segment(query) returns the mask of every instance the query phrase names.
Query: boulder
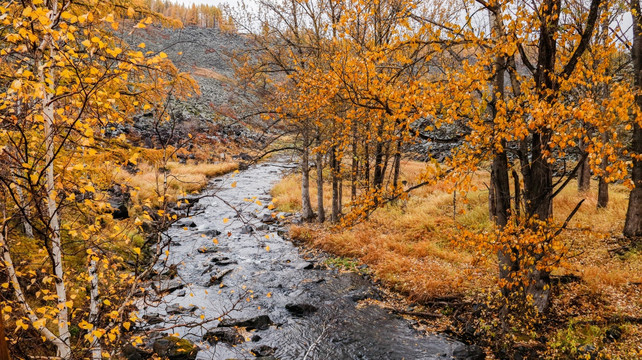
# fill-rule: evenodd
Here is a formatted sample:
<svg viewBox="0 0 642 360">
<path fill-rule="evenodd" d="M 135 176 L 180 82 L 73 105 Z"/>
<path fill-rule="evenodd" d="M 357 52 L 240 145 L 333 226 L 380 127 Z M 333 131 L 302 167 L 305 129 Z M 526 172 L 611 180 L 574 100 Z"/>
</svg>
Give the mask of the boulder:
<svg viewBox="0 0 642 360">
<path fill-rule="evenodd" d="M 235 328 L 218 328 L 217 329 L 213 329 L 206 332 L 203 337 L 203 340 L 209 342 L 209 344 L 214 345 L 218 343 L 225 343 L 231 345 L 235 345 L 240 344 L 244 342 L 244 339 Z"/>
<path fill-rule="evenodd" d="M 125 359 L 130 360 L 143 360 L 152 357 L 153 353 L 140 348 L 136 347 L 131 344 L 126 344 L 121 350 L 122 355 Z"/>
<path fill-rule="evenodd" d="M 109 189 L 107 191 L 109 197 L 108 201 L 112 209 L 112 217 L 115 219 L 125 219 L 129 218 L 128 210 L 127 205 L 130 199 L 130 195 L 125 185 L 116 184 Z"/>
<path fill-rule="evenodd" d="M 249 330 L 257 329 L 258 330 L 264 330 L 269 328 L 273 323 L 271 319 L 266 315 L 261 315 L 255 317 L 243 319 L 225 319 L 220 322 L 218 326 L 221 327 L 243 327 Z"/>
<path fill-rule="evenodd" d="M 200 349 L 187 339 L 184 339 L 173 336 L 168 336 L 155 340 L 152 346 L 154 354 L 155 354 L 163 358 L 167 358 L 170 360 L 194 360 L 197 354 Z"/>
<path fill-rule="evenodd" d="M 285 308 L 293 315 L 296 316 L 306 316 L 315 312 L 318 311 L 318 308 L 310 304 L 304 303 L 300 303 L 296 304 L 294 303 L 289 303 L 291 304 L 286 304 Z"/>
</svg>

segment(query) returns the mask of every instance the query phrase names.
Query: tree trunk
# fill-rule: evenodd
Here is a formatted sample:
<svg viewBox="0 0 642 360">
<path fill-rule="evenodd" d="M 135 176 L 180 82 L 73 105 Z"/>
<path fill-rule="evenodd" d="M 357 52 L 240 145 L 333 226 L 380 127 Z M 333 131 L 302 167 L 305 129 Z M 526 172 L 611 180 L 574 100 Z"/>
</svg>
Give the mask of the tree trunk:
<svg viewBox="0 0 642 360">
<path fill-rule="evenodd" d="M 55 345 L 58 351 L 59 356 L 64 359 L 70 359 L 70 345 L 62 341 L 62 338 L 56 335 L 44 325 L 45 323 L 39 319 L 27 301 L 19 281 L 17 275 L 12 259 L 8 243 L 2 232 L 0 232 L 0 254 L 2 258 L 4 267 L 7 273 L 8 279 L 11 284 L 15 298 L 22 311 L 26 316 L 37 331 L 48 341 Z M 4 229 L 4 225 L 0 228 Z M 65 358 L 61 356 L 65 354 Z"/>
<path fill-rule="evenodd" d="M 325 222 L 324 196 L 323 183 L 323 155 L 319 150 L 316 154 L 316 159 L 317 181 L 317 200 L 318 214 L 317 219 L 319 223 Z"/>
<path fill-rule="evenodd" d="M 605 208 L 608 206 L 609 198 L 609 186 L 606 180 L 606 170 L 608 163 L 608 156 L 605 154 L 600 165 L 601 171 L 602 169 L 602 174 L 599 178 L 597 208 Z M 604 131 L 601 135 L 604 144 L 608 139 L 607 135 Z"/>
<path fill-rule="evenodd" d="M 10 360 L 10 355 L 7 341 L 6 340 L 5 328 L 4 323 L 4 315 L 2 310 L 0 310 L 0 360 Z"/>
<path fill-rule="evenodd" d="M 370 161 L 369 144 L 367 140 L 366 139 L 364 146 L 364 174 L 365 185 L 366 189 L 370 189 L 370 171 L 371 173 L 370 165 Z"/>
<path fill-rule="evenodd" d="M 393 177 L 393 186 L 395 193 L 398 189 L 398 185 L 400 174 L 401 151 L 402 142 L 400 138 L 397 142 L 395 156 L 394 154 Z"/>
<path fill-rule="evenodd" d="M 357 128 L 356 124 L 353 124 L 353 128 L 352 151 L 351 176 L 351 201 L 354 202 L 357 196 L 357 185 L 359 164 L 358 151 L 358 141 L 357 143 L 358 137 Z"/>
<path fill-rule="evenodd" d="M 339 187 L 339 175 L 337 171 L 337 164 L 338 162 L 336 152 L 336 148 L 333 146 L 331 149 L 331 166 L 332 198 L 332 206 L 331 223 L 337 223 L 339 219 L 340 207 L 339 198 L 340 194 Z"/>
<path fill-rule="evenodd" d="M 99 299 L 98 278 L 97 263 L 93 254 L 92 253 L 88 269 L 88 274 L 90 278 L 90 303 L 89 322 L 94 325 L 94 329 L 98 327 L 97 321 L 99 318 Z M 102 350 L 99 338 L 92 333 L 93 340 L 92 338 L 91 346 L 92 360 L 102 360 Z"/>
<path fill-rule="evenodd" d="M 521 214 L 521 191 L 520 180 L 517 171 L 513 169 L 512 172 L 513 179 L 514 183 L 514 213 L 513 215 L 518 219 L 520 218 Z"/>
<path fill-rule="evenodd" d="M 581 163 L 578 172 L 578 191 L 585 192 L 590 190 L 590 180 L 591 176 L 588 156 L 584 156 L 585 152 L 585 147 L 583 143 L 582 139 L 579 140 L 580 158 Z"/>
<path fill-rule="evenodd" d="M 309 149 L 306 142 L 303 149 L 301 169 L 302 177 L 301 185 L 302 193 L 302 199 L 301 197 L 302 204 L 301 215 L 303 220 L 306 221 L 310 220 L 314 215 L 312 210 L 310 197 L 309 186 L 309 174 L 310 170 L 309 165 Z"/>
<path fill-rule="evenodd" d="M 384 175 L 384 166 L 383 162 L 384 156 L 384 150 L 383 152 L 384 143 L 382 138 L 384 129 L 384 122 L 383 117 L 378 125 L 377 132 L 377 136 L 375 150 L 375 158 L 374 171 L 373 184 L 375 189 L 380 190 L 383 183 Z"/>
<path fill-rule="evenodd" d="M 42 109 L 45 122 L 44 129 L 46 152 L 46 169 L 45 173 L 46 181 L 47 214 L 49 219 L 48 239 L 50 243 L 50 256 L 52 263 L 59 312 L 58 317 L 58 330 L 61 343 L 58 347 L 58 356 L 64 359 L 71 359 L 71 352 L 67 298 L 63 266 L 63 253 L 60 232 L 60 222 L 57 210 L 57 200 L 55 194 L 54 151 L 55 145 L 55 122 L 54 117 L 55 111 L 53 99 L 54 89 L 54 71 L 50 69 L 48 83 L 43 69 L 45 64 L 39 63 L 40 83 L 47 89 L 42 100 Z M 55 52 L 52 47 L 50 51 L 50 58 L 55 59 Z"/>
<path fill-rule="evenodd" d="M 26 201 L 20 184 L 18 184 L 16 175 L 14 177 L 14 181 L 16 184 L 16 192 L 19 203 L 20 202 L 19 206 L 22 208 L 23 216 L 23 222 L 22 220 L 25 235 L 30 238 L 34 238 L 33 229 L 29 221 L 30 213 L 31 213 L 29 205 Z"/>
<path fill-rule="evenodd" d="M 638 237 L 642 236 L 642 161 L 636 158 L 633 160 L 632 179 L 634 187 L 630 195 L 623 234 L 628 237 Z M 642 109 L 642 96 L 638 93 L 642 88 L 642 17 L 639 0 L 631 0 L 631 11 L 633 22 L 633 39 L 632 54 L 634 73 L 634 89 L 636 92 L 635 102 L 639 112 Z M 631 149 L 632 153 L 636 155 L 642 154 L 642 129 L 634 120 Z"/>
</svg>

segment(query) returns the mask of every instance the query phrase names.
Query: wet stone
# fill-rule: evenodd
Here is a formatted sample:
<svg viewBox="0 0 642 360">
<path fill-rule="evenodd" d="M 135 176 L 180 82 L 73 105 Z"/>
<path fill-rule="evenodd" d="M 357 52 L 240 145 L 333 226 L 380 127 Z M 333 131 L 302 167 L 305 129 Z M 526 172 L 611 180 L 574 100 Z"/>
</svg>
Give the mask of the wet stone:
<svg viewBox="0 0 642 360">
<path fill-rule="evenodd" d="M 195 222 L 191 219 L 188 218 L 184 218 L 179 220 L 174 223 L 174 226 L 179 227 L 184 227 L 193 228 L 197 226 Z"/>
<path fill-rule="evenodd" d="M 227 257 L 223 256 L 218 256 L 211 259 L 211 262 L 215 264 L 215 265 L 224 266 L 235 264 L 238 264 L 238 262 Z"/>
<path fill-rule="evenodd" d="M 171 336 L 156 340 L 153 344 L 152 347 L 155 354 L 161 357 L 167 358 L 171 360 L 192 360 L 196 358 L 199 348 L 188 340 Z"/>
<path fill-rule="evenodd" d="M 196 306 L 187 307 L 183 307 L 178 304 L 171 304 L 166 307 L 166 310 L 167 314 L 171 315 L 184 314 L 190 313 L 195 311 L 199 308 Z"/>
<path fill-rule="evenodd" d="M 141 360 L 150 358 L 152 356 L 152 352 L 149 352 L 142 349 L 134 346 L 130 344 L 128 344 L 123 347 L 122 351 L 121 351 L 124 358 L 128 360 Z"/>
<path fill-rule="evenodd" d="M 251 350 L 251 353 L 257 357 L 266 357 L 274 355 L 276 348 L 271 347 L 267 345 L 261 345 L 257 347 L 256 347 Z"/>
<path fill-rule="evenodd" d="M 226 269 L 212 276 L 209 281 L 207 285 L 209 287 L 215 285 L 220 285 L 222 281 L 225 276 L 233 271 L 232 269 Z"/>
<path fill-rule="evenodd" d="M 292 315 L 300 317 L 309 315 L 318 311 L 317 307 L 310 304 L 304 303 L 291 303 L 286 305 L 285 307 Z"/>
<path fill-rule="evenodd" d="M 260 315 L 260 316 L 244 319 L 225 319 L 220 322 L 219 327 L 243 327 L 249 330 L 257 329 L 258 330 L 265 330 L 269 328 L 273 323 L 269 316 L 265 315 Z"/>
<path fill-rule="evenodd" d="M 213 329 L 206 332 L 203 337 L 203 340 L 208 342 L 210 345 L 214 345 L 218 343 L 225 343 L 231 345 L 235 345 L 243 343 L 244 339 L 235 328 L 217 328 L 217 329 Z"/>
<path fill-rule="evenodd" d="M 265 224 L 261 224 L 256 227 L 256 229 L 259 231 L 265 231 L 270 229 L 269 225 Z"/>
<path fill-rule="evenodd" d="M 152 286 L 157 293 L 164 294 L 169 294 L 177 290 L 183 289 L 185 285 L 179 280 L 175 279 L 170 280 L 164 280 L 152 283 Z"/>
<path fill-rule="evenodd" d="M 219 251 L 219 247 L 215 246 L 204 246 L 199 248 L 198 247 L 198 252 L 202 254 L 206 254 L 218 252 Z"/>
<path fill-rule="evenodd" d="M 261 218 L 261 221 L 266 224 L 272 224 L 276 222 L 276 218 L 270 214 L 263 214 Z"/>
<path fill-rule="evenodd" d="M 153 325 L 158 324 L 164 322 L 164 319 L 158 314 L 146 314 L 148 315 L 143 315 L 143 319 L 150 325 Z"/>
<path fill-rule="evenodd" d="M 205 236 L 213 237 L 218 236 L 222 234 L 222 232 L 216 229 L 210 228 L 211 229 L 206 229 L 199 231 L 201 233 L 207 235 Z"/>
</svg>

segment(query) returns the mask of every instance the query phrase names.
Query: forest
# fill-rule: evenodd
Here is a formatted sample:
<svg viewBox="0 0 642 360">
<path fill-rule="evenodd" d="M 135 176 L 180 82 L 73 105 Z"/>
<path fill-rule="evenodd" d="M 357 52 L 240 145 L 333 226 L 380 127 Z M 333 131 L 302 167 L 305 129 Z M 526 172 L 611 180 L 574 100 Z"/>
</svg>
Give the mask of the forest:
<svg viewBox="0 0 642 360">
<path fill-rule="evenodd" d="M 31 0 L 0 2 L 0 360 L 8 359 L 389 359 L 642 359 L 642 16 L 640 0 L 447 0 L 259 0 L 237 9 L 154 0 Z"/>
</svg>

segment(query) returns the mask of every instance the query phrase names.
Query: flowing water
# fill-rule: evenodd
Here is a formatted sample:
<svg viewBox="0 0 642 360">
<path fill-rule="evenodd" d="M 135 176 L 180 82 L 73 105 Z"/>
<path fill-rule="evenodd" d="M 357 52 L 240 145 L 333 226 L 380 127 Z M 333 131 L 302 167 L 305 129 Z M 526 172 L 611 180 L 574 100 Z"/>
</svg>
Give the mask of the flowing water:
<svg viewBox="0 0 642 360">
<path fill-rule="evenodd" d="M 413 329 L 410 322 L 374 305 L 367 305 L 361 300 L 380 297 L 376 287 L 360 275 L 325 268 L 305 259 L 300 248 L 278 235 L 284 229 L 276 223 L 266 225 L 262 220 L 269 220 L 270 189 L 292 165 L 282 159 L 252 166 L 245 171 L 215 179 L 194 207 L 200 213 L 181 221 L 168 232 L 172 242 L 170 253 L 163 266 L 168 269 L 174 264 L 178 274 L 175 279 L 156 283 L 156 288 L 177 288 L 159 302 L 141 305 L 141 311 L 154 325 L 144 325 L 148 329 L 170 328 L 165 333 L 177 333 L 201 346 L 197 359 L 254 359 L 251 350 L 263 346 L 263 354 L 273 353 L 269 359 L 474 359 L 475 349 L 442 335 L 425 335 Z M 252 318 L 267 314 L 273 324 L 259 327 L 264 330 L 242 331 L 244 343 L 233 346 L 221 342 L 211 345 L 202 337 L 209 330 L 216 329 L 221 320 Z M 197 326 L 181 326 L 187 323 L 203 323 Z"/>
</svg>

